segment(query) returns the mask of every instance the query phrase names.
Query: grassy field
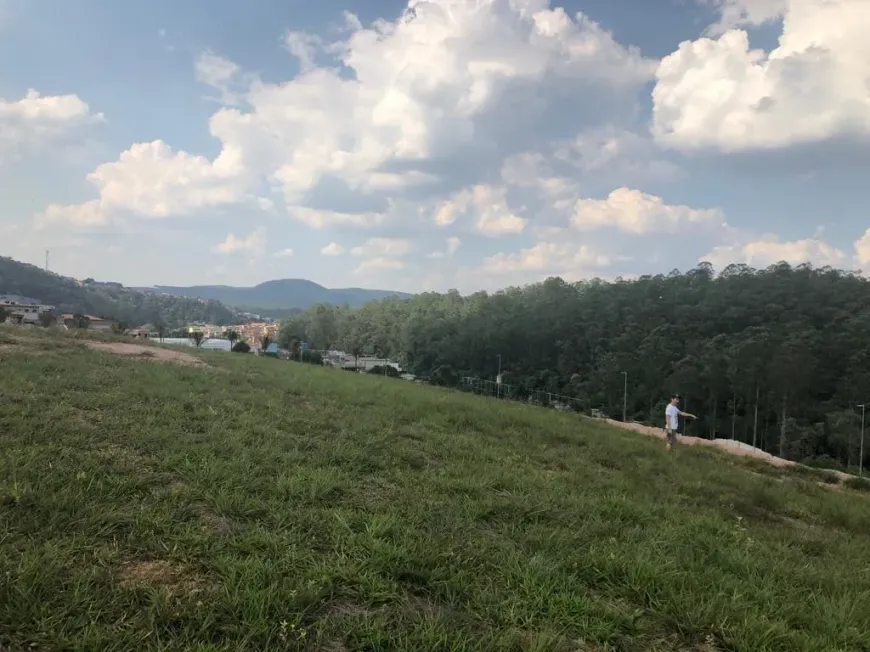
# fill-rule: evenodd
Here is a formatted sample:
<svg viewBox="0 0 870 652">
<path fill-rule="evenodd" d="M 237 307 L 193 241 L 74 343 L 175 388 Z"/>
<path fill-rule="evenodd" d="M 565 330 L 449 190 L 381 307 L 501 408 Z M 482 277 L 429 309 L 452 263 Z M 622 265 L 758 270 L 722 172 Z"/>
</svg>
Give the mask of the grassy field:
<svg viewBox="0 0 870 652">
<path fill-rule="evenodd" d="M 385 379 L 236 354 L 200 354 L 208 366 L 188 367 L 91 351 L 77 338 L 0 327 L 0 650 L 175 651 L 179 650 L 468 651 L 765 651 L 804 652 L 870 650 L 870 494 L 845 486 L 829 488 L 812 472 L 777 469 L 712 451 L 684 449 L 667 458 L 660 442 L 603 426 L 586 418 Z"/>
</svg>

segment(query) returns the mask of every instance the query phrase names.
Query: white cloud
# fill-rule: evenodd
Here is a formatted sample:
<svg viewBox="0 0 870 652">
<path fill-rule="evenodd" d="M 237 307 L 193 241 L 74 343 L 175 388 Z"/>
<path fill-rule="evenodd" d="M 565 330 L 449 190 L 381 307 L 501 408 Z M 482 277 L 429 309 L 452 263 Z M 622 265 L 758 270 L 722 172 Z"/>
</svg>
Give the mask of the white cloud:
<svg viewBox="0 0 870 652">
<path fill-rule="evenodd" d="M 195 63 L 196 80 L 219 91 L 220 95 L 217 100 L 226 105 L 237 105 L 240 100 L 239 95 L 232 88 L 237 85 L 242 74 L 242 70 L 237 64 L 210 51 L 205 51 L 198 56 Z"/>
<path fill-rule="evenodd" d="M 602 214 L 618 229 L 674 230 L 704 213 L 634 191 L 621 205 L 619 191 L 604 200 L 583 199 L 620 185 L 644 187 L 625 178 L 670 179 L 679 172 L 636 127 L 639 95 L 653 78 L 656 64 L 618 43 L 587 17 L 551 8 L 548 0 L 410 0 L 408 11 L 396 21 L 379 21 L 365 28 L 351 17 L 340 43 L 329 43 L 311 34 L 290 32 L 282 43 L 300 62 L 299 72 L 290 80 L 276 83 L 255 78 L 235 63 L 209 51 L 196 58 L 196 79 L 220 92 L 221 107 L 208 122 L 218 156 L 175 150 L 164 142 L 138 143 L 88 176 L 98 194 L 93 201 L 45 210 L 51 221 L 79 225 L 126 224 L 137 218 L 163 219 L 178 215 L 215 214 L 217 209 L 241 205 L 270 212 L 269 220 L 286 219 L 297 254 L 312 243 L 296 237 L 301 226 L 329 232 L 316 245 L 324 256 L 344 253 L 341 243 L 363 243 L 353 249 L 358 274 L 402 270 L 401 285 L 427 264 L 440 271 L 472 257 L 483 236 L 521 242 L 522 251 L 503 248 L 499 265 L 515 269 L 502 274 L 579 273 L 598 269 L 605 257 L 592 235 L 567 226 L 572 214 L 582 229 L 601 227 Z M 259 241 L 253 223 L 236 226 L 215 252 L 265 255 L 265 237 Z M 410 254 L 412 250 L 445 261 L 439 265 Z M 552 256 L 552 263 L 535 268 L 536 256 Z M 200 251 L 228 234 L 224 226 Z M 274 242 L 279 234 L 270 220 L 269 235 Z M 344 264 L 336 264 L 327 273 L 341 274 Z M 163 224 L 136 228 L 163 231 Z M 590 177 L 605 181 L 592 188 Z M 495 258 L 487 263 L 494 275 Z"/>
<path fill-rule="evenodd" d="M 579 13 L 574 20 L 560 8 L 550 9 L 546 0 L 485 0 L 462 2 L 451 0 L 410 0 L 406 13 L 394 22 L 380 21 L 365 29 L 355 19 L 347 21 L 350 33 L 344 41 L 322 45 L 321 55 L 337 58 L 352 74 L 342 74 L 337 66 L 316 66 L 317 37 L 291 32 L 285 44 L 303 62 L 301 73 L 286 83 L 253 83 L 245 99 L 251 110 L 223 109 L 211 119 L 211 131 L 226 147 L 239 151 L 247 166 L 259 168 L 281 187 L 289 204 L 303 203 L 306 194 L 327 178 L 339 179 L 353 192 L 369 193 L 431 184 L 451 170 L 435 173 L 418 168 L 424 159 L 465 161 L 470 146 L 484 142 L 497 158 L 499 149 L 515 144 L 501 137 L 500 128 L 515 136 L 540 129 L 541 114 L 573 98 L 582 99 L 591 87 L 606 90 L 596 97 L 596 106 L 608 102 L 607 93 L 624 93 L 630 104 L 636 91 L 653 76 L 654 64 L 634 51 L 623 47 L 595 23 Z M 477 156 L 486 150 L 475 146 Z"/>
<path fill-rule="evenodd" d="M 643 193 L 637 190 L 622 187 L 615 190 L 604 200 L 590 199 L 581 199 L 576 203 L 571 222 L 574 227 L 581 230 L 592 230 L 604 228 L 614 228 L 625 233 L 640 235 L 657 232 L 674 233 L 685 226 L 700 225 L 711 227 L 724 227 L 723 213 L 718 209 L 696 209 L 683 205 L 668 205 L 659 197 Z"/>
<path fill-rule="evenodd" d="M 388 257 L 399 257 L 404 256 L 411 252 L 412 246 L 410 242 L 406 239 L 377 237 L 368 239 L 361 245 L 351 249 L 350 253 L 355 256 L 359 256 L 379 258 Z"/>
<path fill-rule="evenodd" d="M 867 229 L 861 237 L 854 242 L 855 258 L 857 265 L 862 267 L 870 265 L 870 229 Z"/>
<path fill-rule="evenodd" d="M 310 227 L 333 232 L 371 230 L 384 234 L 401 221 L 401 233 L 418 239 L 418 230 L 445 227 L 444 237 L 456 231 L 493 237 L 522 235 L 539 213 L 539 207 L 512 197 L 513 184 L 499 173 L 508 157 L 539 148 L 550 158 L 557 144 L 572 141 L 589 123 L 634 120 L 640 92 L 653 77 L 656 64 L 633 48 L 623 47 L 589 17 L 550 7 L 549 0 L 410 0 L 405 13 L 394 21 L 377 21 L 365 27 L 351 15 L 339 42 L 302 32 L 287 32 L 282 45 L 301 62 L 296 76 L 284 82 L 264 81 L 216 52 L 204 51 L 194 59 L 197 81 L 219 91 L 221 106 L 208 122 L 220 154 L 205 156 L 172 148 L 162 141 L 134 144 L 116 159 L 99 166 L 87 177 L 99 195 L 86 203 L 49 207 L 39 220 L 76 226 L 126 225 L 136 218 L 164 219 L 174 216 L 213 214 L 214 209 L 246 204 Z M 557 210 L 569 210 L 579 196 L 569 172 L 568 176 L 553 174 L 538 183 L 546 203 L 564 193 Z M 384 264 L 368 260 L 396 258 L 403 254 L 365 252 L 369 270 Z M 232 249 L 247 239 L 234 234 L 224 245 Z M 459 239 L 442 249 L 445 257 L 455 254 Z M 625 137 L 615 126 L 613 138 L 622 143 Z M 258 196 L 265 185 L 271 190 L 270 198 Z"/>
<path fill-rule="evenodd" d="M 323 43 L 320 37 L 302 32 L 291 31 L 286 34 L 284 41 L 285 46 L 292 55 L 298 59 L 301 70 L 306 72 L 315 67 L 315 61 L 316 53 L 323 47 Z"/>
<path fill-rule="evenodd" d="M 82 204 L 61 206 L 53 205 L 44 213 L 57 222 L 64 220 L 71 224 L 94 224 L 111 222 L 114 215 L 129 215 L 153 219 L 161 219 L 194 213 L 203 209 L 249 201 L 264 209 L 270 206 L 268 201 L 259 200 L 247 193 L 252 180 L 239 165 L 230 150 L 226 150 L 213 162 L 202 156 L 193 155 L 183 151 L 176 152 L 164 142 L 158 140 L 148 143 L 138 143 L 121 153 L 117 161 L 100 165 L 86 178 L 99 190 L 99 199 Z"/>
<path fill-rule="evenodd" d="M 79 228 L 85 228 L 103 226 L 109 223 L 109 219 L 105 212 L 101 210 L 100 202 L 96 199 L 82 204 L 66 205 L 50 204 L 44 211 L 36 215 L 34 219 L 34 225 L 39 229 L 54 225 L 67 225 Z"/>
<path fill-rule="evenodd" d="M 359 274 L 381 271 L 400 270 L 405 267 L 405 263 L 398 259 L 382 257 L 378 257 L 365 260 L 357 267 L 354 273 Z"/>
<path fill-rule="evenodd" d="M 192 155 L 183 151 L 174 152 L 166 143 L 158 140 L 148 143 L 137 143 L 121 154 L 116 162 L 101 164 L 87 179 L 99 188 L 103 206 L 125 209 L 149 218 L 162 218 L 189 213 L 202 208 L 234 203 L 241 200 L 245 193 L 244 172 L 230 152 L 226 151 L 213 162 L 202 156 Z"/>
<path fill-rule="evenodd" d="M 263 254 L 266 244 L 266 231 L 264 227 L 258 227 L 247 236 L 237 236 L 232 233 L 228 234 L 225 240 L 212 248 L 213 253 L 228 254 L 242 253 L 252 257 L 257 257 Z"/>
<path fill-rule="evenodd" d="M 433 220 L 436 225 L 440 227 L 447 227 L 454 223 L 458 216 L 465 213 L 468 209 L 471 199 L 471 194 L 468 190 L 464 190 L 457 193 L 452 197 L 446 199 L 439 203 L 433 215 Z"/>
<path fill-rule="evenodd" d="M 447 246 L 447 252 L 449 256 L 455 254 L 458 249 L 461 245 L 461 240 L 457 237 L 453 236 L 448 238 L 446 242 Z"/>
<path fill-rule="evenodd" d="M 571 207 L 579 196 L 580 191 L 575 172 L 571 177 L 557 173 L 553 168 L 554 160 L 540 153 L 525 152 L 507 158 L 502 166 L 500 174 L 505 186 L 513 189 L 530 190 L 535 194 L 534 200 L 560 213 Z M 557 143 L 555 158 L 564 158 L 564 143 Z"/>
<path fill-rule="evenodd" d="M 461 245 L 461 239 L 455 236 L 451 236 L 446 239 L 445 244 L 445 250 L 436 250 L 427 255 L 427 258 L 432 259 L 442 259 L 452 257 L 458 250 Z"/>
<path fill-rule="evenodd" d="M 481 269 L 488 273 L 503 274 L 517 272 L 535 273 L 539 275 L 543 273 L 559 274 L 567 277 L 575 276 L 577 272 L 597 268 L 605 268 L 612 264 L 611 257 L 597 253 L 588 246 L 569 243 L 539 242 L 533 246 L 514 253 L 500 253 L 485 259 Z"/>
<path fill-rule="evenodd" d="M 782 17 L 788 6 L 788 0 L 707 0 L 707 4 L 712 4 L 718 7 L 720 12 L 720 20 L 707 31 L 711 34 L 718 35 L 739 26 L 759 26 Z"/>
<path fill-rule="evenodd" d="M 786 0 L 782 2 L 750 2 L 742 0 L 722 4 L 725 23 L 756 24 L 783 14 L 783 26 L 778 47 L 768 53 L 750 48 L 748 33 L 739 29 L 728 30 L 716 39 L 704 38 L 681 44 L 678 50 L 662 60 L 657 71 L 654 92 L 653 133 L 662 144 L 685 150 L 712 148 L 728 152 L 748 149 L 777 148 L 796 143 L 814 142 L 848 134 L 870 137 L 870 98 L 867 85 L 870 78 L 870 4 L 865 0 Z"/>
<path fill-rule="evenodd" d="M 343 246 L 335 242 L 331 242 L 320 250 L 320 254 L 328 256 L 337 256 L 343 254 L 345 250 Z"/>
<path fill-rule="evenodd" d="M 292 248 L 288 248 L 274 253 L 272 257 L 283 258 L 288 258 L 293 256 L 294 252 Z"/>
<path fill-rule="evenodd" d="M 86 125 L 104 121 L 103 113 L 93 113 L 88 105 L 76 95 L 44 96 L 31 88 L 20 100 L 5 100 L 0 97 L 0 161 L 17 156 L 24 148 L 45 146 L 63 139 L 76 129 Z"/>
<path fill-rule="evenodd" d="M 672 180 L 683 174 L 679 166 L 662 158 L 652 140 L 637 133 L 615 127 L 610 124 L 600 128 L 594 128 L 580 133 L 575 139 L 559 145 L 555 157 L 570 162 L 583 173 L 602 172 L 620 176 L 624 181 L 628 178 L 639 180 Z"/>
<path fill-rule="evenodd" d="M 781 241 L 776 236 L 768 235 L 760 239 L 739 244 L 718 246 L 698 260 L 709 262 L 716 268 L 720 270 L 733 263 L 742 263 L 761 268 L 780 262 L 796 265 L 809 262 L 816 266 L 825 266 L 842 267 L 848 258 L 843 251 L 817 238 L 812 238 L 790 241 Z"/>
<path fill-rule="evenodd" d="M 287 210 L 292 218 L 314 229 L 321 229 L 342 226 L 351 226 L 363 228 L 370 228 L 383 222 L 385 218 L 384 213 L 367 212 L 354 213 L 313 209 L 303 206 L 290 206 Z"/>
<path fill-rule="evenodd" d="M 353 273 L 358 276 L 374 277 L 380 272 L 404 269 L 406 264 L 401 258 L 408 255 L 413 249 L 413 245 L 408 239 L 376 237 L 367 240 L 361 245 L 354 247 L 349 251 L 352 255 L 363 259 Z"/>
<path fill-rule="evenodd" d="M 478 232 L 483 235 L 490 237 L 517 234 L 521 233 L 529 221 L 512 212 L 508 205 L 506 197 L 506 189 L 483 185 L 478 185 L 471 189 L 471 202 L 476 215 L 475 225 Z"/>
</svg>

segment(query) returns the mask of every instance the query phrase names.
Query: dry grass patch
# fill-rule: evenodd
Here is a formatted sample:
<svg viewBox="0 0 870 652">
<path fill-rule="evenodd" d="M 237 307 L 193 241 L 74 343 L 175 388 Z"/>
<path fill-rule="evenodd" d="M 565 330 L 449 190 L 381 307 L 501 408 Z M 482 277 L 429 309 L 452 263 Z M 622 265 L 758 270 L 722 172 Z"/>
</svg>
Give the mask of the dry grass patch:
<svg viewBox="0 0 870 652">
<path fill-rule="evenodd" d="M 120 584 L 123 588 L 130 589 L 153 587 L 161 588 L 174 595 L 190 595 L 204 592 L 209 587 L 203 578 L 193 575 L 189 570 L 178 564 L 166 560 L 152 559 L 124 562 L 119 566 L 116 573 Z"/>
<path fill-rule="evenodd" d="M 86 346 L 92 349 L 106 352 L 121 356 L 145 358 L 192 366 L 205 366 L 205 362 L 199 358 L 181 351 L 120 342 L 87 342 Z"/>
<path fill-rule="evenodd" d="M 148 459 L 132 449 L 113 443 L 106 443 L 94 449 L 94 454 L 100 459 L 114 464 L 125 469 L 142 469 L 148 467 Z"/>
</svg>

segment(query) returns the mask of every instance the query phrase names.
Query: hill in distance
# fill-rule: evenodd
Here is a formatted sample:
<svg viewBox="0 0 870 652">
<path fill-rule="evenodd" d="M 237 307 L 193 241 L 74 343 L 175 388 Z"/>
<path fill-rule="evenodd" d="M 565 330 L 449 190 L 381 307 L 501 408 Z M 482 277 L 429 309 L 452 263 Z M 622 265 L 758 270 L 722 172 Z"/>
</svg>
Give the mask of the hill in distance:
<svg viewBox="0 0 870 652">
<path fill-rule="evenodd" d="M 354 288 L 329 289 L 311 281 L 298 279 L 283 279 L 268 281 L 252 287 L 237 287 L 222 285 L 208 285 L 184 287 L 176 286 L 156 286 L 149 288 L 136 288 L 142 291 L 148 291 L 186 297 L 216 300 L 234 308 L 255 311 L 259 310 L 264 314 L 284 311 L 303 310 L 319 303 L 357 307 L 369 302 L 391 297 L 407 298 L 412 295 L 400 292 Z"/>
<path fill-rule="evenodd" d="M 78 280 L 47 271 L 36 266 L 0 256 L 0 294 L 14 294 L 34 298 L 46 304 L 55 306 L 58 312 L 75 312 L 124 321 L 134 326 L 161 321 L 172 329 L 193 322 L 232 324 L 238 319 L 236 314 L 220 302 L 205 299 L 199 300 L 177 296 L 166 296 L 138 291 L 113 282 L 98 282 L 92 279 Z"/>
<path fill-rule="evenodd" d="M 625 652 L 861 652 L 870 640 L 870 529 L 869 496 L 851 487 L 827 488 L 816 475 L 688 446 L 667 457 L 661 442 L 576 415 L 378 377 L 247 355 L 187 350 L 207 364 L 180 367 L 143 355 L 123 357 L 87 348 L 88 333 L 53 333 L 0 327 L 0 525 L 0 645 L 3 649 L 151 651 L 364 650 L 487 652 L 567 652 L 617 650 Z"/>
</svg>

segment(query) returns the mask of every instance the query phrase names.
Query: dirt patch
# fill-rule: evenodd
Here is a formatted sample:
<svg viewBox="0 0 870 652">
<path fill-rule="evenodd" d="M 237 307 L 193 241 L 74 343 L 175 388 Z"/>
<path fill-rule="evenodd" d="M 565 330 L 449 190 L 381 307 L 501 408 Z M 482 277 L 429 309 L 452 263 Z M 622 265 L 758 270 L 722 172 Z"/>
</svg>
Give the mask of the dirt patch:
<svg viewBox="0 0 870 652">
<path fill-rule="evenodd" d="M 94 450 L 95 455 L 103 460 L 115 463 L 125 468 L 140 468 L 147 465 L 147 460 L 137 452 L 129 448 L 123 447 L 113 443 L 107 443 Z"/>
<path fill-rule="evenodd" d="M 190 595 L 201 592 L 206 588 L 205 582 L 187 573 L 183 567 L 165 560 L 144 560 L 123 563 L 119 568 L 117 573 L 121 586 L 128 589 L 155 586 L 161 587 L 173 593 Z"/>
<path fill-rule="evenodd" d="M 203 523 L 203 530 L 219 536 L 229 536 L 234 530 L 234 522 L 226 516 L 222 516 L 210 511 L 204 511 L 200 517 Z"/>
<path fill-rule="evenodd" d="M 773 466 L 781 468 L 791 468 L 796 467 L 807 468 L 795 462 L 783 459 L 755 449 L 739 447 L 726 444 L 720 441 L 687 436 L 679 436 L 678 446 L 702 446 L 714 448 L 736 456 L 747 457 L 764 461 Z M 648 436 L 664 440 L 665 434 L 663 429 L 636 423 L 626 423 L 609 419 L 604 419 L 608 424 L 620 428 L 633 431 Z M 858 477 L 836 470 L 825 470 L 835 476 L 841 482 Z M 839 486 L 835 484 L 820 482 L 819 484 L 829 488 Z"/>
<path fill-rule="evenodd" d="M 679 436 L 678 446 L 702 446 L 714 448 L 724 451 L 733 455 L 763 460 L 776 467 L 794 467 L 797 463 L 756 450 L 725 445 L 716 441 L 689 436 Z M 606 419 L 605 421 L 610 425 L 660 439 L 665 440 L 665 433 L 663 429 L 636 423 L 627 423 Z"/>
<path fill-rule="evenodd" d="M 337 640 L 329 640 L 318 644 L 320 645 L 319 649 L 323 652 L 349 652 L 349 648 L 341 641 Z M 2 652 L 1 648 L 0 652 Z"/>
<path fill-rule="evenodd" d="M 104 351 L 117 355 L 126 356 L 134 356 L 144 359 L 149 359 L 193 366 L 206 366 L 202 360 L 185 352 L 155 347 L 127 343 L 111 342 L 86 342 L 87 346 L 92 349 Z"/>
</svg>

